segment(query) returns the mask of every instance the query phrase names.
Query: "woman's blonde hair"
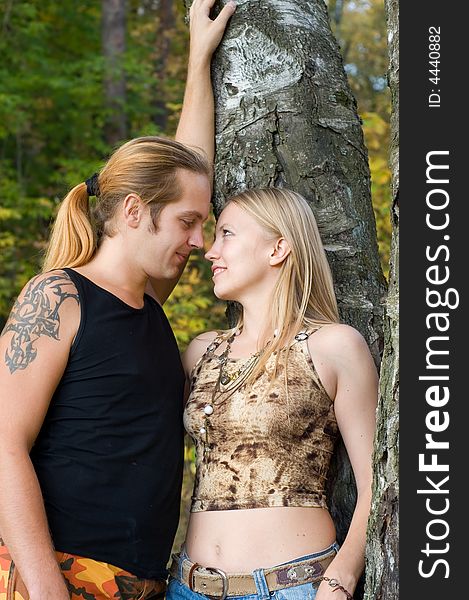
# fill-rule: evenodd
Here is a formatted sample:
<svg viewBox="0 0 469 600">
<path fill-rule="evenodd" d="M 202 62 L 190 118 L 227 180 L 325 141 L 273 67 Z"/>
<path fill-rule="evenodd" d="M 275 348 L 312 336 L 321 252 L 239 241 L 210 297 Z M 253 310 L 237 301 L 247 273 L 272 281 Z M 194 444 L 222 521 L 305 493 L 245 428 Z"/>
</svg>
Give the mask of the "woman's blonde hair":
<svg viewBox="0 0 469 600">
<path fill-rule="evenodd" d="M 179 200 L 181 193 L 177 170 L 185 170 L 211 177 L 211 168 L 207 160 L 199 153 L 175 141 L 154 136 L 148 136 L 133 139 L 124 144 L 113 153 L 98 175 L 99 194 L 92 210 L 90 206 L 86 183 L 80 183 L 69 192 L 60 205 L 51 234 L 43 266 L 43 271 L 66 267 L 76 267 L 88 263 L 93 257 L 104 235 L 112 237 L 116 232 L 113 222 L 117 207 L 129 193 L 136 193 L 144 204 L 150 205 L 151 218 L 156 228 L 157 218 L 165 204 Z"/>
<path fill-rule="evenodd" d="M 331 272 L 313 213 L 305 199 L 299 194 L 290 190 L 279 188 L 260 188 L 245 191 L 229 199 L 225 207 L 229 204 L 235 204 L 254 218 L 272 239 L 283 238 L 287 241 L 291 251 L 281 265 L 278 279 L 275 286 L 269 306 L 264 307 L 268 315 L 267 329 L 271 335 L 276 331 L 275 337 L 271 337 L 268 346 L 247 380 L 252 381 L 262 372 L 270 355 L 277 351 L 277 367 L 281 349 L 288 346 L 298 332 L 315 329 L 323 325 L 340 322 Z M 241 327 L 243 323 L 242 310 L 236 327 L 228 332 L 228 336 Z"/>
</svg>

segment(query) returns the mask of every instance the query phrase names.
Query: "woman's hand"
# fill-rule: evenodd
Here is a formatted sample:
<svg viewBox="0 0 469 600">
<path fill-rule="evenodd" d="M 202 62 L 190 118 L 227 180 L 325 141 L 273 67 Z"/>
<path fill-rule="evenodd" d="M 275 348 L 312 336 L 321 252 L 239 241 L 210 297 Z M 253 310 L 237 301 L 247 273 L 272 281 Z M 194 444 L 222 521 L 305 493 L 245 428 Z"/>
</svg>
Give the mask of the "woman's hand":
<svg viewBox="0 0 469 600">
<path fill-rule="evenodd" d="M 223 8 L 217 17 L 213 21 L 209 15 L 212 8 L 216 0 L 194 0 L 190 9 L 190 62 L 210 63 L 211 57 L 221 40 L 229 19 L 235 11 L 236 5 L 234 1 L 230 0 Z"/>
</svg>

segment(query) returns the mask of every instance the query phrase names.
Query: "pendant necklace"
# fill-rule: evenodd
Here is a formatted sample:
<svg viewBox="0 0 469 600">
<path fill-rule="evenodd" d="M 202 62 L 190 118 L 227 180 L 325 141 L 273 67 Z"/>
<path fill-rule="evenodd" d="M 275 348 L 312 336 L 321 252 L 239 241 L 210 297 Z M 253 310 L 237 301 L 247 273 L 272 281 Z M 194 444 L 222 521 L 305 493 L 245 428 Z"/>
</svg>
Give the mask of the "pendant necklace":
<svg viewBox="0 0 469 600">
<path fill-rule="evenodd" d="M 210 418 L 214 411 L 215 404 L 221 397 L 225 401 L 239 389 L 240 389 L 254 369 L 254 368 L 265 351 L 270 341 L 260 350 L 250 356 L 244 364 L 234 372 L 230 373 L 226 371 L 226 366 L 231 348 L 231 345 L 235 338 L 236 331 L 226 341 L 226 347 L 220 355 L 216 355 L 219 362 L 219 370 L 217 379 L 214 386 L 211 399 L 203 408 L 204 418 L 203 425 L 198 432 L 203 436 L 203 459 L 207 459 L 210 451 L 209 432 L 212 427 Z M 223 340 L 211 343 L 206 352 L 212 354 Z"/>
<path fill-rule="evenodd" d="M 219 362 L 219 369 L 218 376 L 213 389 L 211 399 L 203 408 L 204 417 L 203 424 L 199 431 L 203 438 L 203 460 L 206 460 L 211 450 L 209 437 L 209 433 L 212 427 L 210 418 L 214 412 L 216 402 L 222 398 L 224 402 L 238 390 L 244 384 L 271 342 L 269 339 L 263 348 L 250 356 L 242 366 L 232 373 L 226 372 L 226 365 L 228 361 L 231 346 L 238 332 L 234 332 L 226 341 L 226 349 L 219 355 L 214 355 L 214 351 L 221 345 L 224 339 L 216 340 L 209 345 L 204 355 L 211 354 L 218 358 Z M 296 342 L 301 342 L 307 340 L 310 334 L 308 331 L 301 331 L 293 337 Z M 275 338 L 279 333 L 275 329 L 273 336 Z"/>
</svg>

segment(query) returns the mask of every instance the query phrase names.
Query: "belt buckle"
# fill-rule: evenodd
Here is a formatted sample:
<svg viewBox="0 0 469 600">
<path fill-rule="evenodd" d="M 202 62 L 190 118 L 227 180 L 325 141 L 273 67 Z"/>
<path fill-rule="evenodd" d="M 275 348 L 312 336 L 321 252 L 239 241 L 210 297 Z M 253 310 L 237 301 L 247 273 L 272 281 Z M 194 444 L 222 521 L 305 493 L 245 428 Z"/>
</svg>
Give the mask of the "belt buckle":
<svg viewBox="0 0 469 600">
<path fill-rule="evenodd" d="M 221 597 L 218 598 L 218 600 L 225 600 L 228 594 L 228 590 L 229 584 L 228 579 L 226 574 L 223 570 L 215 568 L 210 567 L 206 567 L 206 571 L 207 570 L 212 573 L 216 573 L 216 574 L 220 575 L 222 582 L 222 593 Z"/>
<path fill-rule="evenodd" d="M 222 581 L 222 595 L 219 597 L 213 596 L 209 596 L 218 600 L 225 600 L 228 594 L 228 590 L 229 584 L 228 580 L 227 575 L 223 570 L 211 567 L 204 567 L 205 570 L 211 573 L 214 573 L 219 575 Z M 191 591 L 194 591 L 194 571 L 202 565 L 197 564 L 199 563 L 194 563 L 190 570 L 188 580 L 189 587 Z"/>
</svg>

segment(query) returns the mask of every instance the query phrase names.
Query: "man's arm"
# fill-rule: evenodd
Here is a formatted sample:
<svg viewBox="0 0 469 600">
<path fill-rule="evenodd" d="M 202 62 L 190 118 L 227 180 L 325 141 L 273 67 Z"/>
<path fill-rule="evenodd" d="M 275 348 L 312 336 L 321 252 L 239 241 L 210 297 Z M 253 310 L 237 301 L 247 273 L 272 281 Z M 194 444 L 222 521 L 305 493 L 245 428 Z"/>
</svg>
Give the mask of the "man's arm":
<svg viewBox="0 0 469 600">
<path fill-rule="evenodd" d="M 215 20 L 210 19 L 209 14 L 215 0 L 194 0 L 190 10 L 190 48 L 187 79 L 183 105 L 175 139 L 184 144 L 204 151 L 210 163 L 213 164 L 214 156 L 214 102 L 210 71 L 211 59 L 214 51 L 220 42 L 229 19 L 237 7 L 233 1 L 227 3 Z M 179 276 L 172 280 L 162 280 L 150 279 L 147 285 L 146 292 L 162 304 L 167 300 L 179 280 Z"/>
<path fill-rule="evenodd" d="M 210 72 L 211 59 L 214 52 L 221 40 L 228 21 L 234 12 L 236 7 L 235 3 L 230 0 L 224 7 L 215 20 L 210 19 L 209 14 L 216 0 L 194 0 L 190 10 L 190 49 L 187 79 L 182 111 L 176 134 L 176 140 L 185 144 L 200 148 L 205 152 L 211 164 L 214 159 L 214 103 Z"/>
<path fill-rule="evenodd" d="M 69 594 L 54 553 L 40 488 L 29 454 L 31 448 L 44 420 L 51 398 L 66 366 L 72 341 L 77 331 L 80 317 L 79 300 L 75 286 L 63 271 L 53 271 L 36 277 L 29 282 L 19 296 L 0 338 L 0 488 L 3 492 L 0 507 L 0 531 L 30 595 L 30 600 L 69 600 Z"/>
</svg>

